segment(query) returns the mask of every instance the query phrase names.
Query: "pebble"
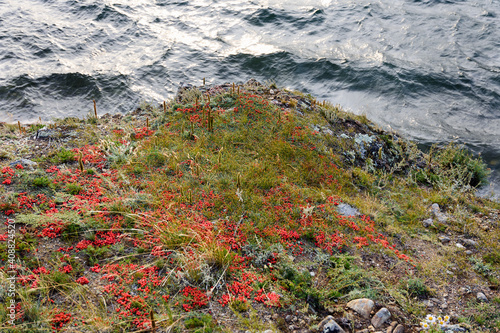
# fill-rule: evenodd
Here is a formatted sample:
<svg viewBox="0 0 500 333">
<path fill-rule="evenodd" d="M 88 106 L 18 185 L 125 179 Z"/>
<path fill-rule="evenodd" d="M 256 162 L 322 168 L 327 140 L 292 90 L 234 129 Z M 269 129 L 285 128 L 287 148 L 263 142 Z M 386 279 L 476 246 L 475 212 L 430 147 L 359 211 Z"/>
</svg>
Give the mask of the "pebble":
<svg viewBox="0 0 500 333">
<path fill-rule="evenodd" d="M 362 316 L 366 318 L 369 318 L 371 312 L 374 306 L 374 302 L 372 300 L 364 298 L 360 298 L 362 299 L 351 300 L 353 301 L 348 302 L 346 306 L 351 309 L 355 311 Z"/>
<path fill-rule="evenodd" d="M 319 332 L 326 333 L 345 333 L 345 331 L 335 322 L 334 318 L 330 315 L 326 317 L 318 324 Z"/>
<path fill-rule="evenodd" d="M 440 223 L 444 223 L 447 222 L 447 216 L 443 213 L 442 213 L 438 204 L 437 203 L 433 203 L 431 207 L 431 210 L 434 215 L 438 220 Z"/>
<path fill-rule="evenodd" d="M 485 302 L 488 302 L 488 300 L 485 294 L 481 292 L 478 292 L 476 296 L 478 300 Z"/>
<path fill-rule="evenodd" d="M 477 242 L 471 239 L 463 239 L 462 242 L 463 243 L 467 246 L 474 247 L 477 245 Z"/>
<path fill-rule="evenodd" d="M 446 236 L 440 236 L 438 237 L 441 242 L 441 243 L 446 244 L 450 242 L 450 238 Z"/>
<path fill-rule="evenodd" d="M 385 308 L 382 308 L 373 316 L 371 321 L 372 325 L 376 328 L 378 328 L 384 324 L 386 320 L 388 320 L 391 316 L 391 314 L 389 310 L 388 309 L 384 307 Z"/>
<path fill-rule="evenodd" d="M 433 203 L 431 207 L 431 209 L 432 213 L 436 215 L 436 214 L 440 213 L 440 208 L 438 204 L 437 203 Z"/>
<path fill-rule="evenodd" d="M 404 331 L 404 325 L 400 324 L 393 330 L 393 332 L 391 333 L 404 333 L 405 329 Z"/>
<path fill-rule="evenodd" d="M 388 328 L 387 327 L 386 333 L 393 333 L 394 328 L 396 327 L 397 323 L 396 321 L 393 321 Z"/>
<path fill-rule="evenodd" d="M 465 249 L 465 246 L 461 245 L 463 244 L 457 243 L 455 244 L 457 248 L 464 249 Z"/>
<path fill-rule="evenodd" d="M 426 228 L 431 227 L 429 226 L 433 226 L 433 220 L 434 219 L 430 218 L 428 219 L 427 219 L 423 221 L 422 222 L 423 226 Z"/>
</svg>

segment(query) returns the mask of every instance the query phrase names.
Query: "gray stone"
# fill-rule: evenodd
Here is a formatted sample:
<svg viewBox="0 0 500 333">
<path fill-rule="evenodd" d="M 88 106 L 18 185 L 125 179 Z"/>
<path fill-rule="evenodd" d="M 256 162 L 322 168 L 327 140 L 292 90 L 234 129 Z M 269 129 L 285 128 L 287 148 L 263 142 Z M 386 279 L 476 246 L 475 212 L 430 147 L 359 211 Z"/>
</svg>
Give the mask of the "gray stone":
<svg viewBox="0 0 500 333">
<path fill-rule="evenodd" d="M 446 333 L 463 332 L 467 332 L 467 329 L 459 326 L 460 325 L 446 325 L 448 326 L 444 327 L 443 331 Z"/>
<path fill-rule="evenodd" d="M 13 167 L 17 166 L 19 164 L 26 168 L 30 169 L 31 170 L 37 167 L 38 164 L 35 162 L 28 159 L 22 158 L 21 159 L 14 161 L 10 163 L 10 166 Z"/>
<path fill-rule="evenodd" d="M 426 228 L 431 227 L 429 226 L 433 226 L 433 220 L 434 219 L 430 218 L 428 219 L 427 219 L 423 221 L 422 222 L 423 226 Z"/>
<path fill-rule="evenodd" d="M 46 139 L 55 138 L 58 134 L 59 133 L 55 130 L 49 129 L 43 128 L 45 129 L 39 129 L 36 134 L 35 139 Z"/>
<path fill-rule="evenodd" d="M 390 312 L 386 307 L 382 308 L 372 317 L 371 322 L 374 327 L 377 328 L 381 327 L 385 322 L 387 320 L 391 317 L 391 313 Z"/>
<path fill-rule="evenodd" d="M 342 215 L 347 216 L 357 216 L 362 214 L 355 208 L 349 205 L 344 203 L 340 203 L 337 207 L 337 211 Z"/>
<path fill-rule="evenodd" d="M 464 249 L 466 248 L 462 245 L 463 244 L 457 243 L 455 244 L 457 248 Z"/>
<path fill-rule="evenodd" d="M 361 298 L 363 299 L 358 299 L 348 302 L 346 306 L 351 309 L 355 311 L 362 316 L 366 318 L 369 318 L 370 314 L 373 309 L 374 305 L 374 303 L 371 299 Z"/>
<path fill-rule="evenodd" d="M 318 327 L 320 332 L 325 333 L 345 333 L 345 332 L 335 321 L 333 317 L 329 315 L 330 316 L 325 317 L 319 324 Z"/>
<path fill-rule="evenodd" d="M 393 331 L 392 333 L 404 333 L 405 330 L 403 325 L 401 324 L 399 324 Z"/>
<path fill-rule="evenodd" d="M 477 242 L 471 239 L 463 239 L 462 242 L 465 245 L 469 247 L 475 247 L 477 244 Z"/>
<path fill-rule="evenodd" d="M 444 244 L 448 244 L 450 242 L 450 238 L 446 236 L 440 236 L 438 237 L 441 242 L 442 243 Z"/>
<path fill-rule="evenodd" d="M 474 252 L 470 250 L 466 250 L 465 253 L 465 254 L 470 255 L 474 254 L 472 253 Z"/>
<path fill-rule="evenodd" d="M 477 296 L 477 299 L 484 302 L 488 302 L 488 300 L 485 294 L 481 292 L 478 292 L 476 296 Z"/>
<path fill-rule="evenodd" d="M 433 214 L 438 220 L 441 223 L 446 223 L 448 218 L 445 214 L 441 212 L 439 205 L 436 203 L 435 203 L 431 206 L 431 210 Z"/>
</svg>

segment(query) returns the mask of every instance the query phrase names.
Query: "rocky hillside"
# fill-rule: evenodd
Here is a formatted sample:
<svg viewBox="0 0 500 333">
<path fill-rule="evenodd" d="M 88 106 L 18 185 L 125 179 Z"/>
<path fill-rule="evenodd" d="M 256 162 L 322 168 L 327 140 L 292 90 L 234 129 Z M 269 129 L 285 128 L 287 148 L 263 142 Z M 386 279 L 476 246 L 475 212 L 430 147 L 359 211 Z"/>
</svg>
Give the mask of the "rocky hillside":
<svg viewBox="0 0 500 333">
<path fill-rule="evenodd" d="M 125 116 L 104 114 L 98 107 L 85 119 L 60 119 L 48 124 L 0 124 L 0 182 L 1 254 L 0 315 L 2 332 L 382 332 L 395 333 L 422 331 L 500 332 L 500 247 L 499 204 L 473 195 L 476 187 L 485 184 L 488 171 L 483 163 L 459 145 L 435 146 L 425 152 L 398 134 L 382 131 L 365 117 L 356 116 L 313 97 L 252 81 L 214 86 L 181 86 L 176 98 L 159 106 L 145 104 Z"/>
</svg>

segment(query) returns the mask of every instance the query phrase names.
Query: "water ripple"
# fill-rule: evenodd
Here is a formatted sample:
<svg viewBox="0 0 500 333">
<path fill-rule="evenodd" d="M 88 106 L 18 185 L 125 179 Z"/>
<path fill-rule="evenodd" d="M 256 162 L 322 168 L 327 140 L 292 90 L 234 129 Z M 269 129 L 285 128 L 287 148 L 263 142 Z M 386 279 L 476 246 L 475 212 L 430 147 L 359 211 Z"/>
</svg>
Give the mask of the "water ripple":
<svg viewBox="0 0 500 333">
<path fill-rule="evenodd" d="M 492 161 L 500 159 L 500 25 L 497 19 L 500 12 L 500 2 L 484 2 L 425 0 L 418 1 L 398 0 L 367 1 L 304 0 L 298 1 L 258 0 L 243 2 L 234 0 L 156 1 L 73 0 L 57 1 L 27 0 L 0 0 L 0 121 L 26 121 L 40 117 L 45 120 L 69 115 L 83 117 L 91 110 L 91 100 L 96 99 L 100 108 L 109 112 L 127 112 L 143 100 L 161 101 L 172 96 L 180 82 L 198 83 L 205 77 L 211 82 L 244 81 L 252 77 L 262 81 L 273 80 L 279 85 L 304 91 L 343 106 L 356 113 L 365 113 L 383 127 L 397 129 L 422 142 L 463 141 Z"/>
</svg>

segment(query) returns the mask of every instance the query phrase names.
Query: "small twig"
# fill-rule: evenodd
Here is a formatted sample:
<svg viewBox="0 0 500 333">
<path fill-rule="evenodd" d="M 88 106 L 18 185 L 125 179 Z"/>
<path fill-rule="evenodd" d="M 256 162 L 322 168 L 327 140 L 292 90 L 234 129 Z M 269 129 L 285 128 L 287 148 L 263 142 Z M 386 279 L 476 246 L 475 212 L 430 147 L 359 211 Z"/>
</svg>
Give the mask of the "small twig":
<svg viewBox="0 0 500 333">
<path fill-rule="evenodd" d="M 155 321 L 154 318 L 153 310 L 150 311 L 150 316 L 152 328 L 151 329 L 151 333 L 155 333 L 156 327 Z"/>
</svg>

